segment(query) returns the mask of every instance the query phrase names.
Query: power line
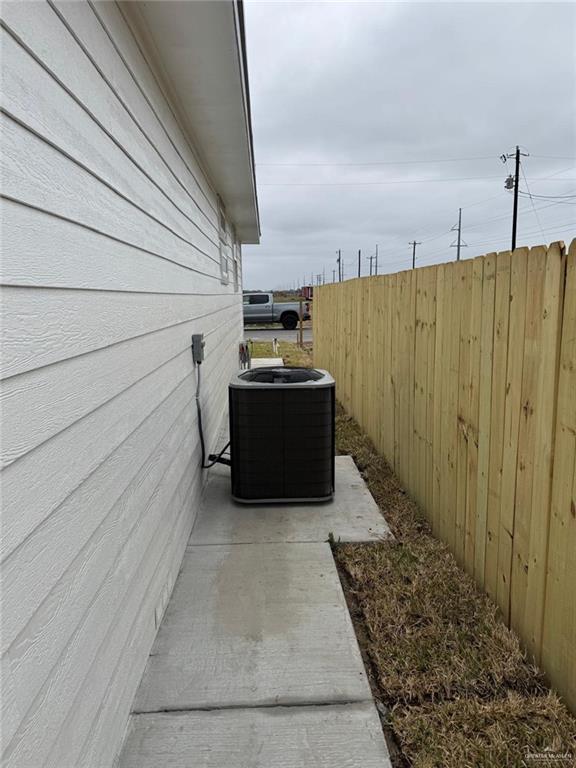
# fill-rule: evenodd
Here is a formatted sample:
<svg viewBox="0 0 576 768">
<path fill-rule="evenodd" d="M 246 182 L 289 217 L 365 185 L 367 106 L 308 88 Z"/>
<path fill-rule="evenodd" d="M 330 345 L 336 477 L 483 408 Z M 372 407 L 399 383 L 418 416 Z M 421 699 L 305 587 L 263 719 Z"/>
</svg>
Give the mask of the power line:
<svg viewBox="0 0 576 768">
<path fill-rule="evenodd" d="M 282 182 L 268 182 L 260 183 L 259 186 L 298 187 L 307 186 L 305 187 L 345 186 L 371 186 L 394 185 L 430 183 L 441 183 L 459 181 L 470 181 L 493 180 L 501 178 L 500 176 L 482 177 L 450 177 L 438 179 L 426 179 L 392 180 L 373 182 Z"/>
<path fill-rule="evenodd" d="M 503 192 L 501 192 L 496 195 L 491 196 L 487 198 L 483 198 L 482 200 L 474 202 L 464 206 L 461 208 L 465 209 L 479 205 L 501 197 L 506 194 Z"/>
<path fill-rule="evenodd" d="M 386 161 L 378 160 L 374 160 L 343 162 L 261 162 L 255 163 L 256 167 L 350 167 L 383 166 L 409 165 L 432 164 L 493 160 L 493 155 L 486 156 L 470 156 L 451 158 L 425 158 L 409 160 L 390 160 Z M 531 155 L 533 159 L 568 160 L 576 160 L 576 155 L 570 156 L 559 156 Z"/>
<path fill-rule="evenodd" d="M 547 227 L 540 231 L 538 230 L 530 230 L 523 232 L 523 237 L 531 237 L 538 234 L 543 234 L 549 232 L 557 232 L 566 229 L 570 229 L 574 228 L 574 222 L 568 222 L 566 223 L 558 224 L 553 226 Z M 471 247 L 478 247 L 500 241 L 500 239 L 495 238 L 495 239 L 474 243 Z"/>
<path fill-rule="evenodd" d="M 498 221 L 505 221 L 510 219 L 512 215 L 511 213 L 507 213 L 507 214 L 489 218 L 476 223 L 468 224 L 466 228 L 471 229 L 479 227 L 484 227 L 486 224 Z M 453 228 L 429 237 L 425 236 L 423 237 L 422 244 L 432 242 L 450 234 L 454 230 Z M 536 210 L 544 210 L 557 203 L 550 203 L 549 205 L 541 206 Z M 393 240 L 401 241 L 403 236 L 399 235 L 391 238 Z M 500 193 L 487 199 L 492 200 L 506 193 Z M 472 206 L 462 206 L 463 210 Z M 519 194 L 523 194 L 521 190 Z"/>
<path fill-rule="evenodd" d="M 488 218 L 478 222 L 470 224 L 467 224 L 467 229 L 472 229 L 480 227 L 483 227 L 487 224 L 499 221 L 506 221 L 510 219 L 512 214 L 508 212 L 507 214 L 495 217 Z M 553 202 L 541 206 L 537 208 L 538 211 L 542 211 L 559 204 L 558 202 Z M 522 196 L 523 200 L 528 196 L 520 190 L 519 194 Z"/>
<path fill-rule="evenodd" d="M 279 163 L 256 163 L 256 167 L 346 167 L 403 165 L 448 163 L 470 161 L 493 160 L 493 156 L 478 156 L 474 157 L 450 158 L 390 161 L 374 161 L 352 162 L 301 162 Z"/>
<path fill-rule="evenodd" d="M 572 160 L 576 159 L 576 156 L 554 156 L 536 155 L 532 155 L 533 158 L 542 159 L 555 159 L 568 160 Z"/>
<path fill-rule="evenodd" d="M 547 200 L 554 200 L 558 202 L 563 202 L 571 200 L 576 198 L 576 195 L 572 194 L 566 195 L 556 195 L 558 196 L 550 195 L 543 195 L 532 193 L 528 190 L 528 192 L 524 192 L 520 189 L 520 194 L 526 195 L 532 198 Z"/>
<path fill-rule="evenodd" d="M 564 229 L 572 229 L 575 225 L 571 222 L 566 222 L 547 227 L 542 230 L 530 230 L 523 232 L 523 236 L 528 237 L 549 232 L 559 232 Z M 481 240 L 475 243 L 469 244 L 469 246 L 475 249 L 494 244 L 503 242 L 506 236 L 505 234 L 500 235 L 487 240 Z M 434 251 L 428 254 L 423 257 L 423 263 L 429 263 L 429 260 L 446 252 L 445 247 Z M 397 264 L 405 263 L 405 259 L 402 258 L 387 262 L 386 266 Z"/>
<path fill-rule="evenodd" d="M 527 179 L 523 166 L 522 167 L 522 173 L 526 186 L 532 207 L 538 226 L 543 236 L 544 234 L 540 220 L 537 213 L 533 198 L 531 194 Z"/>
<path fill-rule="evenodd" d="M 498 198 L 499 198 L 506 193 L 501 192 L 496 195 L 491 196 L 475 202 L 462 206 L 463 210 L 464 209 L 477 206 Z M 573 170 L 574 166 L 569 166 L 546 176 L 535 179 L 532 181 L 547 181 L 550 179 L 554 178 L 563 173 L 570 170 Z"/>
<path fill-rule="evenodd" d="M 382 260 L 388 255 L 393 257 L 403 238 L 402 235 L 394 235 L 385 239 L 388 241 L 384 244 L 385 251 L 379 248 L 379 266 L 383 263 L 390 264 Z M 466 225 L 467 230 L 482 228 L 489 224 L 496 224 L 501 221 L 503 227 L 506 222 L 510 220 L 512 214 L 508 213 L 503 215 L 492 217 Z M 423 237 L 419 244 L 424 244 L 424 245 L 449 235 L 454 230 L 446 229 L 438 234 L 428 237 Z M 308 259 L 321 259 L 325 258 L 323 252 L 306 252 L 304 253 L 298 253 L 298 257 Z M 266 250 L 266 253 L 272 258 L 283 258 L 287 256 L 286 250 L 281 250 L 278 254 L 273 251 Z M 536 206 L 536 211 L 541 211 L 555 207 L 560 204 L 557 202 L 548 202 L 544 205 Z M 563 226 L 564 222 L 558 222 L 558 224 L 549 226 L 549 230 L 553 231 L 556 226 Z M 400 264 L 406 260 L 402 257 L 396 261 Z M 432 252 L 434 253 L 444 252 L 445 248 Z M 524 197 L 528 200 L 528 194 Z M 450 245 L 446 243 L 446 249 Z M 338 256 L 338 250 L 335 255 Z M 398 245 L 394 244 L 398 241 Z M 336 261 L 338 264 L 338 257 Z"/>
<path fill-rule="evenodd" d="M 454 229 L 450 229 L 439 234 L 431 237 L 426 238 L 421 242 L 424 243 L 428 243 L 450 234 L 453 230 Z"/>
<path fill-rule="evenodd" d="M 548 181 L 554 179 L 560 183 L 567 182 L 571 182 L 575 180 L 575 179 L 566 178 L 562 179 L 555 178 L 562 174 L 575 169 L 575 166 L 570 166 L 559 170 L 553 173 L 543 177 L 534 177 L 532 180 L 533 183 L 539 183 L 543 181 Z"/>
</svg>

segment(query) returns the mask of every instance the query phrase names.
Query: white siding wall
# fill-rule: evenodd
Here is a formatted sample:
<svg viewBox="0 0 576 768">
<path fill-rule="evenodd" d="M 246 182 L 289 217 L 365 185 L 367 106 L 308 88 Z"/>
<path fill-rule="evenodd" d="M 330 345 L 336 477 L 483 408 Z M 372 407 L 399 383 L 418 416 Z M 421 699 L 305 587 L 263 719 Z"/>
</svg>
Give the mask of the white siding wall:
<svg viewBox="0 0 576 768">
<path fill-rule="evenodd" d="M 190 346 L 191 333 L 204 332 L 207 341 L 203 373 L 206 444 L 213 449 L 225 406 L 227 378 L 237 366 L 237 344 L 241 331 L 241 301 L 234 289 L 232 265 L 228 285 L 221 285 L 217 198 L 118 7 L 113 3 L 11 2 L 3 4 L 2 163 L 2 329 L 3 333 L 2 442 L 2 705 L 3 766 L 14 767 L 97 768 L 110 765 L 122 739 L 129 708 L 160 618 L 172 588 L 197 510 L 202 483 Z"/>
</svg>

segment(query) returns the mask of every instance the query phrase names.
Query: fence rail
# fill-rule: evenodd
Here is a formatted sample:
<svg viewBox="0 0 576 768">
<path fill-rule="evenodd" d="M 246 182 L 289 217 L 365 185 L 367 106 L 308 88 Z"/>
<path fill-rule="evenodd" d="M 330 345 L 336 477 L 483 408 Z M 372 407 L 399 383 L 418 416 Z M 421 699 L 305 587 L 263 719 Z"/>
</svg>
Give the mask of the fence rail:
<svg viewBox="0 0 576 768">
<path fill-rule="evenodd" d="M 389 275 L 351 280 L 317 289 L 314 310 L 314 364 L 329 370 L 336 378 L 339 399 L 365 430 L 430 520 L 435 535 L 446 542 L 457 559 L 497 603 L 506 622 L 512 626 L 572 709 L 576 708 L 576 239 L 567 253 L 562 243 L 506 252 Z"/>
</svg>

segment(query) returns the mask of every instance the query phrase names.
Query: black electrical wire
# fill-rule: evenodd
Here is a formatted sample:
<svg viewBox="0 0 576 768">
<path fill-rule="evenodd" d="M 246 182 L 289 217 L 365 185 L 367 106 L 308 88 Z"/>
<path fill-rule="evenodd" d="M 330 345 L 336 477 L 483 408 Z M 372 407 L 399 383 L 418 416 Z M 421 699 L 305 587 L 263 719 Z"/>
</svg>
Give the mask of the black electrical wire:
<svg viewBox="0 0 576 768">
<path fill-rule="evenodd" d="M 432 164 L 484 160 L 493 160 L 494 156 L 477 156 L 475 157 L 447 158 L 432 159 L 381 161 L 349 162 L 306 162 L 284 163 L 255 163 L 259 167 L 338 167 L 395 165 Z"/>
<path fill-rule="evenodd" d="M 536 193 L 524 192 L 523 190 L 519 190 L 519 194 L 526 197 L 526 196 L 538 199 L 549 200 L 553 200 L 563 202 L 566 200 L 572 200 L 576 198 L 576 195 L 572 194 L 568 195 L 558 195 L 554 196 L 550 195 L 543 195 Z"/>
<path fill-rule="evenodd" d="M 230 445 L 230 441 L 226 444 L 219 454 L 209 454 L 209 463 L 206 463 L 206 459 L 205 442 L 203 430 L 200 397 L 201 375 L 200 376 L 201 364 L 196 362 L 197 387 L 196 388 L 196 401 L 200 442 L 201 446 L 201 469 L 208 469 L 212 467 L 217 463 L 221 462 L 223 456 L 229 447 Z M 223 463 L 229 463 L 226 459 Z"/>
</svg>

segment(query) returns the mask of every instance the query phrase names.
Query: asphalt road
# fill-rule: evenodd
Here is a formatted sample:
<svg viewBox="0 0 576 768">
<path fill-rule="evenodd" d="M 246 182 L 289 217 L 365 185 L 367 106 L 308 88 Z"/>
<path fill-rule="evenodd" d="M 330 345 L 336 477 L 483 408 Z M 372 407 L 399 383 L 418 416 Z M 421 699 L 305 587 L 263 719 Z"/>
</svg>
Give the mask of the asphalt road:
<svg viewBox="0 0 576 768">
<path fill-rule="evenodd" d="M 298 330 L 290 331 L 282 328 L 274 329 L 259 329 L 251 326 L 244 327 L 244 338 L 256 341 L 271 341 L 276 338 L 280 341 L 294 342 L 298 341 Z M 312 341 L 312 328 L 304 328 L 303 333 L 303 340 L 306 342 Z"/>
</svg>

